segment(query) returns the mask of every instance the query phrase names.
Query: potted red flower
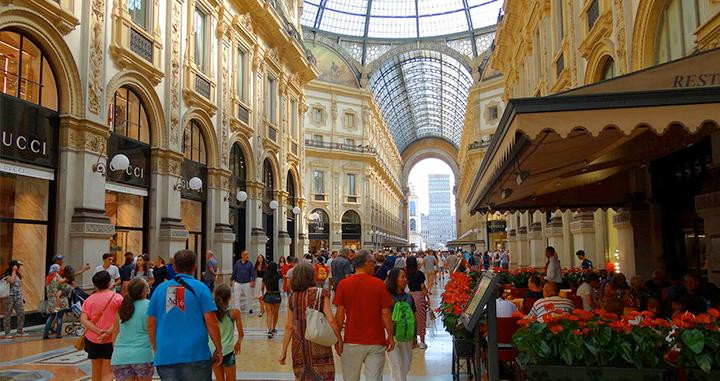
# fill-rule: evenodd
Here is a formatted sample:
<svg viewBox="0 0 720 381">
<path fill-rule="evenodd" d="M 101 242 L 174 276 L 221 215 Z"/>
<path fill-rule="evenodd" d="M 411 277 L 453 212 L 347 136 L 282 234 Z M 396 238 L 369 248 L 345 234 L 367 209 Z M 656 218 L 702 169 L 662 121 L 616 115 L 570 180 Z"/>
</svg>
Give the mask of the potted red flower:
<svg viewBox="0 0 720 381">
<path fill-rule="evenodd" d="M 700 381 L 709 380 L 720 380 L 720 312 L 712 307 L 708 312 L 695 315 L 688 312 L 677 315 L 672 319 L 673 325 L 677 327 L 673 335 L 676 345 L 674 351 L 677 356 L 669 356 L 677 358 L 677 365 L 679 369 L 679 379 L 696 380 Z"/>
</svg>

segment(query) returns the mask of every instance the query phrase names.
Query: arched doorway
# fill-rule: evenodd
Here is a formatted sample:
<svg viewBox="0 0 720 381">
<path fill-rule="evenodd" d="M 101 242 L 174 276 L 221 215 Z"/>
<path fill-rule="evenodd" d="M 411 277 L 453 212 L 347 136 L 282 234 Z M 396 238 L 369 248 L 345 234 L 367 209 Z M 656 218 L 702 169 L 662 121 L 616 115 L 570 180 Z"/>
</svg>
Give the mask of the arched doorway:
<svg viewBox="0 0 720 381">
<path fill-rule="evenodd" d="M 124 263 L 124 254 L 129 251 L 136 255 L 148 252 L 149 201 L 150 179 L 150 161 L 152 134 L 146 107 L 137 91 L 130 86 L 124 85 L 117 89 L 109 105 L 108 122 L 111 132 L 107 145 L 108 164 L 118 155 L 125 155 L 129 160 L 129 167 L 125 170 L 114 170 L 110 164 L 106 169 L 105 198 L 105 213 L 115 227 L 115 232 L 109 241 L 109 252 L 115 255 L 115 262 L 120 265 Z"/>
<path fill-rule="evenodd" d="M 247 196 L 246 181 L 247 177 L 245 156 L 242 149 L 238 143 L 234 143 L 231 149 L 229 167 L 231 174 L 230 184 L 231 190 L 231 197 L 229 213 L 229 223 L 232 227 L 235 237 L 233 244 L 233 264 L 240 257 L 240 253 L 246 249 L 246 237 L 247 219 L 246 204 Z"/>
<path fill-rule="evenodd" d="M 22 30 L 6 29 L 0 31 L 0 56 L 3 64 L 0 70 L 0 109 L 2 144 L 0 152 L 4 164 L 0 168 L 0 263 L 6 266 L 13 259 L 23 263 L 23 287 L 27 311 L 34 310 L 44 295 L 44 275 L 50 265 L 54 249 L 56 180 L 58 163 L 59 106 L 62 102 L 56 80 L 56 74 L 40 44 Z"/>
<path fill-rule="evenodd" d="M 184 159 L 182 164 L 181 197 L 181 207 L 180 212 L 182 222 L 188 232 L 188 238 L 186 242 L 186 249 L 194 251 L 201 260 L 201 264 L 198 268 L 198 276 L 205 267 L 205 258 L 202 254 L 206 251 L 205 233 L 206 207 L 207 195 L 205 190 L 207 181 L 207 149 L 205 137 L 199 121 L 192 118 L 185 128 L 183 138 Z"/>
<path fill-rule="evenodd" d="M 353 210 L 347 210 L 342 217 L 342 246 L 351 248 L 356 250 L 361 248 L 362 240 L 361 242 L 362 237 L 361 220 L 359 214 Z"/>
<path fill-rule="evenodd" d="M 317 208 L 312 211 L 308 216 L 309 247 L 309 251 L 313 253 L 329 249 L 330 225 L 330 219 L 327 213 L 323 209 Z"/>
<path fill-rule="evenodd" d="M 274 220 L 275 210 L 271 208 L 270 203 L 274 201 L 275 187 L 275 182 L 273 172 L 272 164 L 269 159 L 266 158 L 263 163 L 263 179 L 264 189 L 262 209 L 263 215 L 263 229 L 267 237 L 265 257 L 267 261 L 274 261 L 274 242 L 275 222 Z"/>
<path fill-rule="evenodd" d="M 295 186 L 295 179 L 292 171 L 288 171 L 286 187 L 288 193 L 287 197 L 288 197 L 287 207 L 285 213 L 287 221 L 287 231 L 291 240 L 289 250 L 290 255 L 296 255 L 295 248 L 296 250 L 296 216 L 293 210 L 296 206 L 297 198 Z"/>
</svg>

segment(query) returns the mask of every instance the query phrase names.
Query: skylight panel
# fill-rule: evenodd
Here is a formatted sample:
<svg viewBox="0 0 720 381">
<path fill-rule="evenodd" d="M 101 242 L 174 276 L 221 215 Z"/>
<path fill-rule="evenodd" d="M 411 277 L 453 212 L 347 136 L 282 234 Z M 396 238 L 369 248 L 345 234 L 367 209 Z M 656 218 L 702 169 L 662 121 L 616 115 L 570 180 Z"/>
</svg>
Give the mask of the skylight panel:
<svg viewBox="0 0 720 381">
<path fill-rule="evenodd" d="M 320 24 L 320 29 L 328 32 L 353 36 L 361 36 L 364 34 L 365 22 L 365 16 L 352 15 L 333 11 L 326 8 L 323 13 Z"/>
<path fill-rule="evenodd" d="M 325 7 L 327 9 L 360 15 L 366 15 L 368 0 L 327 0 Z"/>
<path fill-rule="evenodd" d="M 474 30 L 475 29 L 482 28 L 487 26 L 496 25 L 499 12 L 502 7 L 503 1 L 494 1 L 487 4 L 469 8 L 469 10 Z"/>
<path fill-rule="evenodd" d="M 416 23 L 415 18 L 401 18 L 379 17 L 371 17 L 369 21 L 368 33 L 368 37 L 373 38 L 416 38 L 417 36 Z"/>
<path fill-rule="evenodd" d="M 306 1 L 303 7 L 303 11 L 301 17 L 301 24 L 310 27 L 314 27 L 315 20 L 318 10 L 318 6 L 313 4 Z"/>
</svg>

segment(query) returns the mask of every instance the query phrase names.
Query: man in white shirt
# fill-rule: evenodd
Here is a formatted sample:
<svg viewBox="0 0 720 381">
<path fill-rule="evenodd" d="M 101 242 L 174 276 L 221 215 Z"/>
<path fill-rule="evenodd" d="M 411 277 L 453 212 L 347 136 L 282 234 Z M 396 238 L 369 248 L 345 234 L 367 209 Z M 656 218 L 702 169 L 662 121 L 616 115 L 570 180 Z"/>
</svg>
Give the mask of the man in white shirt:
<svg viewBox="0 0 720 381">
<path fill-rule="evenodd" d="M 600 308 L 597 298 L 599 294 L 599 287 L 600 283 L 598 275 L 594 273 L 589 273 L 586 278 L 584 282 L 578 287 L 576 294 L 583 299 L 583 307 L 585 310 L 592 311 L 596 308 Z"/>
<path fill-rule="evenodd" d="M 545 280 L 549 282 L 553 282 L 559 285 L 563 281 L 561 268 L 560 263 L 555 250 L 552 246 L 548 246 L 545 251 L 545 255 L 548 260 L 548 264 L 547 266 Z"/>
<path fill-rule="evenodd" d="M 512 317 L 513 312 L 517 311 L 516 305 L 509 301 L 502 298 L 503 290 L 501 287 L 498 287 L 496 291 L 496 318 L 507 318 Z"/>
<path fill-rule="evenodd" d="M 114 287 L 120 286 L 121 280 L 119 270 L 119 268 L 112 263 L 114 259 L 114 255 L 109 253 L 105 253 L 102 257 L 103 263 L 95 268 L 93 275 L 101 271 L 107 271 L 110 275 L 114 282 Z"/>
</svg>

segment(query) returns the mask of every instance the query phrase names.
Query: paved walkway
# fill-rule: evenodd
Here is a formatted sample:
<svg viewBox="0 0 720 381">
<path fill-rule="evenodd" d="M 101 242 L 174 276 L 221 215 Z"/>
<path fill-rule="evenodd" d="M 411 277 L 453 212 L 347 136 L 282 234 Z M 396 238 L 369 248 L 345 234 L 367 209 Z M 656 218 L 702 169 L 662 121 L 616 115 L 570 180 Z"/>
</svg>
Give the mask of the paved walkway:
<svg viewBox="0 0 720 381">
<path fill-rule="evenodd" d="M 76 337 L 42 340 L 41 326 L 26 330 L 32 335 L 24 338 L 6 339 L 0 340 L 0 380 L 69 380 L 90 380 L 90 363 L 84 352 L 76 352 L 72 346 Z M 279 329 L 279 334 L 272 339 L 266 337 L 265 318 L 259 318 L 255 307 L 256 314 L 252 316 L 243 313 L 245 333 L 242 352 L 237 359 L 237 376 L 239 380 L 294 380 L 290 365 L 281 366 L 276 360 L 281 349 L 283 330 Z M 412 366 L 409 379 L 414 380 L 441 381 L 450 380 L 450 370 L 452 347 L 451 337 L 443 330 L 440 319 L 429 323 L 427 338 L 428 350 L 414 350 Z M 278 328 L 284 328 L 287 301 L 284 297 L 280 315 L 280 323 Z M 442 290 L 435 290 L 432 299 L 433 308 L 437 308 Z M 336 358 L 337 379 L 341 380 L 339 359 Z M 389 380 L 389 371 L 386 365 L 385 378 Z M 290 353 L 288 353 L 288 363 L 290 363 Z"/>
</svg>

